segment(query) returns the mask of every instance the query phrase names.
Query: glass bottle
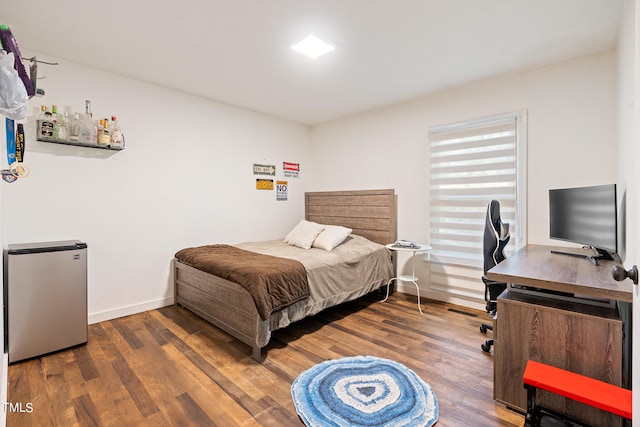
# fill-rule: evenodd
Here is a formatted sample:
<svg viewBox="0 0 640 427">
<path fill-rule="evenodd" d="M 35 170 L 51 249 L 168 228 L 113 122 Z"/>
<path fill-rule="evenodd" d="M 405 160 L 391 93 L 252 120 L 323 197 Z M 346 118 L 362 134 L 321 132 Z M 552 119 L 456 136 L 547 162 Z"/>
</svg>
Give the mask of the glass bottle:
<svg viewBox="0 0 640 427">
<path fill-rule="evenodd" d="M 69 121 L 68 112 L 65 111 L 63 115 L 62 114 L 57 122 L 57 139 L 61 141 L 65 141 L 65 142 L 69 140 Z"/>
<path fill-rule="evenodd" d="M 80 132 L 82 125 L 82 121 L 80 120 L 79 113 L 76 112 L 71 120 L 69 124 L 70 132 L 69 138 L 71 142 L 72 141 L 76 142 L 79 140 Z"/>
<path fill-rule="evenodd" d="M 45 105 L 41 105 L 40 110 L 40 112 L 37 119 L 37 134 L 38 138 L 40 138 L 42 131 L 42 124 L 45 119 L 46 106 Z"/>
<path fill-rule="evenodd" d="M 97 141 L 95 141 L 99 144 L 101 144 L 102 133 L 103 129 L 103 119 L 99 119 L 99 120 L 96 125 L 97 131 Z"/>
<path fill-rule="evenodd" d="M 109 145 L 111 141 L 109 126 L 108 119 L 101 119 L 100 122 L 100 128 L 98 131 L 98 144 L 103 145 Z"/>
<path fill-rule="evenodd" d="M 46 106 L 41 123 L 40 129 L 39 138 L 46 141 L 50 141 L 53 137 L 54 125 L 51 113 Z"/>
<path fill-rule="evenodd" d="M 54 105 L 52 105 L 51 115 L 51 119 L 53 124 L 53 134 L 52 136 L 54 140 L 58 140 L 59 139 L 58 134 L 59 128 L 58 124 L 59 120 L 58 119 L 57 107 L 54 103 Z"/>
<path fill-rule="evenodd" d="M 79 137 L 79 141 L 87 143 L 97 143 L 97 128 L 92 118 L 91 107 L 91 102 L 88 100 L 86 100 L 85 105 L 85 114 L 83 119 Z"/>
<path fill-rule="evenodd" d="M 124 136 L 121 129 L 118 121 L 117 120 L 116 116 L 112 116 L 111 125 L 111 143 L 113 147 L 120 148 L 124 148 Z"/>
</svg>

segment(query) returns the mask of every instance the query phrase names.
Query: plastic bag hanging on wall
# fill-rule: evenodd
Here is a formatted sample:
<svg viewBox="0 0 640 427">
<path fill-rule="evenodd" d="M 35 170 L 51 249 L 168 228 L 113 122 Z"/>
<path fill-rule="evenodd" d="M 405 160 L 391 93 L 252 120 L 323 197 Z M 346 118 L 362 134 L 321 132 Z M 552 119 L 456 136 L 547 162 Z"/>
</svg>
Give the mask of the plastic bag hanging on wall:
<svg viewBox="0 0 640 427">
<path fill-rule="evenodd" d="M 24 120 L 27 116 L 27 105 L 28 99 L 27 92 L 18 74 L 13 65 L 14 59 L 14 55 L 12 52 L 8 53 L 1 52 L 0 57 L 0 113 L 10 119 L 19 120 Z"/>
</svg>

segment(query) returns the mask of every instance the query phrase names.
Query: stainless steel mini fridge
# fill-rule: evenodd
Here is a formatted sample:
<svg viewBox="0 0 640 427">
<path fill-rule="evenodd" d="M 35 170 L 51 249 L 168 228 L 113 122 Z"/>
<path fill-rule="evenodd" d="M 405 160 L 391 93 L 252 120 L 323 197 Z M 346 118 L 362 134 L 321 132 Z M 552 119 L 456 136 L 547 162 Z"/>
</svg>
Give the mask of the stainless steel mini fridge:
<svg viewBox="0 0 640 427">
<path fill-rule="evenodd" d="M 9 363 L 39 356 L 87 342 L 87 244 L 76 240 L 65 241 L 19 244 L 9 245 L 5 252 L 5 314 Z"/>
</svg>

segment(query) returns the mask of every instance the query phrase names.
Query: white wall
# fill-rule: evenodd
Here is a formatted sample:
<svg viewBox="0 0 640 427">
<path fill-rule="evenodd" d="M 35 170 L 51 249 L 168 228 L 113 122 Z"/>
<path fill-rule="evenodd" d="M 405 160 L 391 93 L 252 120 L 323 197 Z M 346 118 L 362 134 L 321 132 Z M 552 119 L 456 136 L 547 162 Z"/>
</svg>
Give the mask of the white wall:
<svg viewBox="0 0 640 427">
<path fill-rule="evenodd" d="M 47 77 L 40 82 L 47 95 L 30 101 L 33 117 L 40 104 L 56 104 L 60 111 L 70 105 L 73 111 L 84 111 L 84 99 L 92 100 L 94 118 L 117 114 L 125 133 L 126 149 L 120 152 L 66 146 L 36 141 L 34 117 L 28 120 L 25 161 L 31 169 L 31 175 L 3 188 L 2 221 L 5 244 L 74 239 L 87 241 L 89 249 L 88 306 L 90 323 L 173 303 L 170 265 L 174 253 L 184 246 L 278 238 L 284 236 L 304 214 L 304 193 L 307 189 L 309 158 L 309 129 L 305 126 L 81 66 L 60 60 L 60 66 L 39 65 L 39 75 Z M 276 201 L 275 191 L 256 191 L 252 163 L 265 163 L 278 165 L 278 178 L 282 178 L 282 161 L 301 163 L 300 179 L 289 179 L 289 201 Z M 37 54 L 38 59 L 55 60 Z"/>
<path fill-rule="evenodd" d="M 316 126 L 312 130 L 312 190 L 359 188 L 395 188 L 398 195 L 398 237 L 422 242 L 428 239 L 427 206 L 427 129 L 432 126 L 522 109 L 528 110 L 528 239 L 530 243 L 550 244 L 548 237 L 548 188 L 616 182 L 618 157 L 616 123 L 616 54 L 610 53 L 441 93 L 390 107 Z M 428 291 L 428 262 L 418 262 L 421 291 L 427 291 L 427 296 L 477 308 L 484 308 L 482 283 L 478 280 L 475 299 Z M 398 270 L 407 270 L 406 261 L 400 256 Z M 410 287 L 398 289 L 415 293 Z"/>
</svg>

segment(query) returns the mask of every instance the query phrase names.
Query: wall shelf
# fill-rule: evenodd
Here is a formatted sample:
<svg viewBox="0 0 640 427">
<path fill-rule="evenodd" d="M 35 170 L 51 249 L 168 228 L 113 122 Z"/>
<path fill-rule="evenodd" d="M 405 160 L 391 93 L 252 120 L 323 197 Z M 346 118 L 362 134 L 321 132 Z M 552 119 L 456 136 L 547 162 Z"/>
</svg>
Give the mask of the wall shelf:
<svg viewBox="0 0 640 427">
<path fill-rule="evenodd" d="M 110 145 L 103 145 L 95 143 L 84 142 L 72 141 L 66 141 L 50 139 L 45 139 L 41 137 L 38 137 L 37 140 L 42 142 L 59 144 L 66 145 L 85 147 L 90 148 L 94 148 L 106 150 L 120 151 L 124 149 L 124 147 L 115 147 Z"/>
</svg>

